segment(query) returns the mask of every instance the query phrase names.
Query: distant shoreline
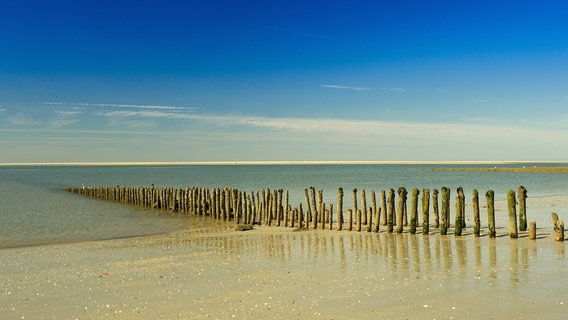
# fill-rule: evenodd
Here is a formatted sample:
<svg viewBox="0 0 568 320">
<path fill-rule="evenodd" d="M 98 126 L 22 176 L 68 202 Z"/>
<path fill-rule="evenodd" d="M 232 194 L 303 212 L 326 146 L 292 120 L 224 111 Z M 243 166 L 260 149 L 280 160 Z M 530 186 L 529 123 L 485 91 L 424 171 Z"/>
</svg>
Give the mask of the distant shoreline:
<svg viewBox="0 0 568 320">
<path fill-rule="evenodd" d="M 48 162 L 26 163 L 0 163 L 0 167 L 17 166 L 193 166 L 207 166 L 248 165 L 394 165 L 458 165 L 499 165 L 532 164 L 557 164 L 568 163 L 568 161 L 200 161 L 178 162 Z M 533 168 L 469 168 L 472 171 L 502 171 L 512 171 L 507 169 L 535 169 Z M 442 168 L 438 170 L 465 170 L 466 168 Z"/>
</svg>

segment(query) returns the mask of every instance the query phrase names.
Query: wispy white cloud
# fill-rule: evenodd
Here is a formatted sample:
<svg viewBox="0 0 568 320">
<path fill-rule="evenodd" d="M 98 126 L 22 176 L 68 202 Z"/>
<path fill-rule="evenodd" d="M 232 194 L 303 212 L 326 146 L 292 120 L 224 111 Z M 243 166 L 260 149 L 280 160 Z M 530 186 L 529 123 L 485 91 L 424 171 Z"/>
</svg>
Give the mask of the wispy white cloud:
<svg viewBox="0 0 568 320">
<path fill-rule="evenodd" d="M 384 87 L 382 88 L 378 88 L 379 90 L 390 91 L 402 92 L 406 92 L 406 89 L 400 88 L 388 88 Z"/>
<path fill-rule="evenodd" d="M 325 88 L 338 89 L 345 89 L 359 91 L 371 90 L 371 88 L 367 87 L 346 86 L 341 85 L 327 84 L 323 84 L 319 87 Z"/>
<path fill-rule="evenodd" d="M 0 107 L 0 112 L 4 112 L 7 110 L 4 108 Z"/>
<path fill-rule="evenodd" d="M 13 125 L 18 126 L 37 126 L 41 124 L 42 122 L 38 120 L 31 118 L 28 117 L 23 114 L 17 114 L 13 116 L 8 118 L 8 122 Z"/>
<path fill-rule="evenodd" d="M 179 110 L 195 110 L 200 108 L 192 107 L 165 106 L 163 105 L 145 105 L 123 104 L 114 104 L 92 103 L 85 103 L 55 102 L 45 102 L 42 104 L 49 105 L 74 106 L 82 106 L 105 107 L 111 107 L 126 108 L 149 109 L 156 109 Z"/>
<path fill-rule="evenodd" d="M 370 87 L 347 86 L 344 85 L 328 84 L 323 84 L 319 86 L 323 88 L 337 89 L 352 90 L 357 91 L 361 91 L 374 90 L 374 88 Z M 376 90 L 389 91 L 401 92 L 405 92 L 407 90 L 403 88 L 391 87 L 379 87 L 381 88 L 376 88 Z"/>
</svg>

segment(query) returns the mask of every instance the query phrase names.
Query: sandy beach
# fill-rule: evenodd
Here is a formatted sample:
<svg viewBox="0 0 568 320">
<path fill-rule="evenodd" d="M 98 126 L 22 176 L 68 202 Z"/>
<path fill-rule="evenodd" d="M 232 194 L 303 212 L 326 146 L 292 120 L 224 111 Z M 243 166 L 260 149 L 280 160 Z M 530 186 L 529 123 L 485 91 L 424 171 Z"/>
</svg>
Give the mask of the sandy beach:
<svg viewBox="0 0 568 320">
<path fill-rule="evenodd" d="M 566 244 L 551 237 L 550 210 L 557 209 L 561 217 L 568 212 L 568 197 L 528 198 L 529 220 L 537 220 L 538 240 L 530 241 L 524 232 L 519 239 L 510 239 L 507 234 L 503 201 L 498 203 L 498 238 L 490 239 L 483 229 L 481 238 L 474 238 L 470 226 L 462 237 L 441 236 L 435 228 L 430 235 L 388 234 L 383 230 L 379 233 L 315 230 L 296 232 L 284 227 L 259 227 L 247 232 L 234 231 L 235 225 L 211 221 L 205 218 L 187 217 L 196 220 L 188 230 L 164 235 L 0 250 L 0 311 L 3 319 L 233 319 L 377 319 L 564 319 L 568 309 L 568 289 L 562 280 L 568 275 Z"/>
</svg>

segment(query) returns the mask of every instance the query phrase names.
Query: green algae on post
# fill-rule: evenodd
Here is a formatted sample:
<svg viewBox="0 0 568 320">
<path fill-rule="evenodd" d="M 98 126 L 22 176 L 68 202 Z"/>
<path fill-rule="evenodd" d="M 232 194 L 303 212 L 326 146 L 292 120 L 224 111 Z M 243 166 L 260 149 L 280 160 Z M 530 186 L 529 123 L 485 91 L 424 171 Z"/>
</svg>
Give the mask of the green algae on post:
<svg viewBox="0 0 568 320">
<path fill-rule="evenodd" d="M 508 198 L 508 211 L 510 231 L 509 232 L 511 238 L 518 238 L 518 231 L 516 213 L 516 203 L 515 194 L 514 190 L 509 190 L 507 200 Z"/>
<path fill-rule="evenodd" d="M 404 210 L 406 199 L 406 192 L 405 188 L 401 187 L 398 190 L 398 201 L 396 213 L 396 221 L 397 225 L 396 232 L 398 233 L 402 233 L 403 231 L 404 224 L 403 223 Z"/>
<path fill-rule="evenodd" d="M 519 230 L 521 231 L 525 231 L 527 230 L 527 226 L 526 205 L 527 191 L 524 186 L 520 186 L 518 189 L 518 193 L 519 215 Z"/>
<path fill-rule="evenodd" d="M 387 229 L 389 233 L 392 233 L 394 228 L 394 221 L 395 201 L 395 192 L 393 188 L 389 188 L 388 199 L 388 214 Z"/>
<path fill-rule="evenodd" d="M 458 194 L 456 197 L 456 201 L 455 205 L 456 209 L 455 220 L 454 232 L 455 236 L 461 236 L 462 234 L 462 207 L 463 209 L 462 202 L 462 197 Z"/>
<path fill-rule="evenodd" d="M 473 211 L 474 229 L 474 236 L 479 237 L 480 235 L 480 220 L 479 203 L 479 199 L 478 190 L 477 189 L 473 189 L 472 194 L 472 207 Z"/>
<path fill-rule="evenodd" d="M 438 228 L 439 226 L 439 216 L 438 197 L 438 189 L 433 189 L 432 196 L 432 201 L 434 217 L 434 228 Z"/>
<path fill-rule="evenodd" d="M 418 207 L 418 196 L 420 192 L 417 188 L 413 188 L 412 190 L 411 199 L 410 222 L 410 233 L 415 235 L 416 231 L 418 219 L 417 217 Z"/>
<path fill-rule="evenodd" d="M 495 223 L 495 219 L 494 198 L 494 191 L 489 189 L 486 193 L 487 210 L 488 216 L 488 227 L 489 237 L 491 238 L 495 238 L 496 236 Z"/>
<path fill-rule="evenodd" d="M 449 215 L 449 208 L 450 204 L 449 199 L 450 195 L 450 191 L 447 187 L 443 187 L 442 190 L 442 199 L 441 218 L 440 231 L 441 235 L 445 235 L 447 234 Z"/>
<path fill-rule="evenodd" d="M 422 196 L 422 230 L 425 235 L 429 234 L 429 208 L 430 204 L 429 202 L 430 194 L 430 190 L 428 189 L 423 189 Z"/>
</svg>

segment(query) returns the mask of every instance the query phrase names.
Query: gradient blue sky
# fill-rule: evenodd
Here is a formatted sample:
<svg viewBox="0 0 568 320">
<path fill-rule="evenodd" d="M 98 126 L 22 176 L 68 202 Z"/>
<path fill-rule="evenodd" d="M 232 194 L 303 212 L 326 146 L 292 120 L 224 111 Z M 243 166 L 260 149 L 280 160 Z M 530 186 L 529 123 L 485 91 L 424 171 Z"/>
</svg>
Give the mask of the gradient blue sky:
<svg viewBox="0 0 568 320">
<path fill-rule="evenodd" d="M 0 162 L 123 161 L 236 161 L 259 160 L 568 160 L 568 3 L 564 1 L 156 1 L 58 1 L 0 0 Z"/>
</svg>

